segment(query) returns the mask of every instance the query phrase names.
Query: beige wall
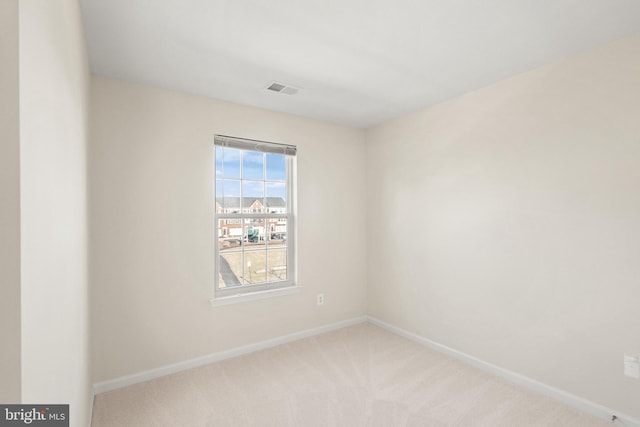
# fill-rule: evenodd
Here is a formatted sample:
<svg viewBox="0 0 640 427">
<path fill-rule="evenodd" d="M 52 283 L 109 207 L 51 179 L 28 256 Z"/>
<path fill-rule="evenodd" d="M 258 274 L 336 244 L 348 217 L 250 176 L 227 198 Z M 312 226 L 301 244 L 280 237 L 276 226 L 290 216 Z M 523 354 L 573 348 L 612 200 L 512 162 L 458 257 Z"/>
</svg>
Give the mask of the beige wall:
<svg viewBox="0 0 640 427">
<path fill-rule="evenodd" d="M 92 317 L 94 380 L 99 382 L 279 336 L 363 315 L 365 308 L 365 151 L 362 131 L 165 90 L 94 76 L 92 80 L 91 129 L 89 157 L 90 189 Z M 213 170 L 213 138 L 215 133 L 298 145 L 298 256 L 300 293 L 224 306 L 210 307 L 214 279 Z M 327 301 L 321 308 L 315 305 L 315 294 L 323 292 Z"/>
<path fill-rule="evenodd" d="M 22 401 L 30 403 L 70 403 L 71 426 L 87 426 L 90 401 L 88 339 L 88 320 L 87 249 L 86 186 L 85 182 L 88 70 L 78 0 L 20 0 L 19 19 L 20 53 L 20 157 L 22 298 Z"/>
<path fill-rule="evenodd" d="M 20 402 L 21 391 L 20 358 L 21 351 L 20 336 L 20 217 L 19 202 L 20 198 L 19 141 L 18 37 L 18 0 L 0 0 L 0 338 L 0 403 Z"/>
<path fill-rule="evenodd" d="M 476 357 L 633 416 L 640 416 L 638 381 L 623 377 L 622 360 L 624 351 L 639 353 L 640 297 L 640 166 L 640 35 L 503 82 L 371 129 L 367 135 L 368 228 L 379 230 L 370 240 L 368 256 L 369 314 Z"/>
</svg>

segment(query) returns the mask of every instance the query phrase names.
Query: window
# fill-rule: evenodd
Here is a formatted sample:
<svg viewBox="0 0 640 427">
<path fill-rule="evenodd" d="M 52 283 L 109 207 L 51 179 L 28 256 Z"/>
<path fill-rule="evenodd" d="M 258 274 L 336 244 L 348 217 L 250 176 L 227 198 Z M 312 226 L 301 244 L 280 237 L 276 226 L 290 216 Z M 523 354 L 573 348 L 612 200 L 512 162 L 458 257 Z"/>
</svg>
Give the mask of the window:
<svg viewBox="0 0 640 427">
<path fill-rule="evenodd" d="M 293 178 L 296 147 L 293 146 L 215 135 L 215 209 L 216 239 L 215 252 L 217 267 L 215 286 L 216 298 L 246 294 L 294 286 L 295 271 L 294 248 L 294 203 Z"/>
</svg>

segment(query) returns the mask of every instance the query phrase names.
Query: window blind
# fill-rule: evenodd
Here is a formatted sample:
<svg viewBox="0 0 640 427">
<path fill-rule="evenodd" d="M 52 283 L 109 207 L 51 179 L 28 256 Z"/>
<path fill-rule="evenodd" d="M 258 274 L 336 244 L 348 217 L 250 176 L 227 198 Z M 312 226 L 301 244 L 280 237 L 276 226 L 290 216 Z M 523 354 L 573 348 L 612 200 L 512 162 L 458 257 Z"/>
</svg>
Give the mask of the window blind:
<svg viewBox="0 0 640 427">
<path fill-rule="evenodd" d="M 248 149 L 264 153 L 279 154 L 283 154 L 289 156 L 295 156 L 297 152 L 296 146 L 248 139 L 219 135 L 215 135 L 214 144 L 218 146 L 247 150 Z"/>
</svg>

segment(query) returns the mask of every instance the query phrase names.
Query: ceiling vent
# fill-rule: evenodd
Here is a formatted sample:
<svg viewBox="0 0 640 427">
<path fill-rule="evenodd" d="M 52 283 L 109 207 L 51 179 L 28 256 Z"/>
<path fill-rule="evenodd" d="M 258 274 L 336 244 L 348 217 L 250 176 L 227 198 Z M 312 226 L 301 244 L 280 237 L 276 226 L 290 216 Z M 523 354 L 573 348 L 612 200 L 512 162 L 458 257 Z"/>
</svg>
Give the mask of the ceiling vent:
<svg viewBox="0 0 640 427">
<path fill-rule="evenodd" d="M 299 89 L 292 86 L 276 82 L 272 82 L 267 88 L 267 90 L 271 91 L 285 94 L 290 95 L 294 95 L 298 93 Z"/>
</svg>

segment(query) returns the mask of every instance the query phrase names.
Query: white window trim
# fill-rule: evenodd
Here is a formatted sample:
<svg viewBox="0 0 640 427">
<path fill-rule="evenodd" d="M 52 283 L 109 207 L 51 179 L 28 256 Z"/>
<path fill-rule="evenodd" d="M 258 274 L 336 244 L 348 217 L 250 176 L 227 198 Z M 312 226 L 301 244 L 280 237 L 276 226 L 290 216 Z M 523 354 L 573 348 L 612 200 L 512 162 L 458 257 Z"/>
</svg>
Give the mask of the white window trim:
<svg viewBox="0 0 640 427">
<path fill-rule="evenodd" d="M 272 153 L 284 146 L 282 153 L 286 154 L 287 170 L 286 180 L 287 184 L 287 195 L 286 199 L 287 213 L 241 213 L 218 213 L 215 207 L 217 198 L 216 186 L 214 182 L 214 233 L 215 237 L 214 246 L 215 265 L 214 290 L 214 297 L 209 301 L 214 306 L 218 306 L 290 294 L 298 292 L 301 287 L 297 285 L 296 213 L 297 209 L 296 190 L 296 163 L 295 159 L 296 147 L 260 141 L 248 140 L 239 138 L 216 135 L 216 141 L 220 138 L 226 142 L 231 141 L 230 145 L 214 143 L 213 149 L 215 170 L 215 146 L 226 146 L 253 151 L 263 151 L 259 148 L 267 147 L 266 152 Z M 218 219 L 228 219 L 259 218 L 286 218 L 287 222 L 287 280 L 278 282 L 224 289 L 218 288 L 220 261 Z M 214 175 L 214 181 L 218 178 Z"/>
<path fill-rule="evenodd" d="M 213 298 L 209 300 L 212 306 L 221 306 L 269 298 L 293 294 L 300 292 L 303 287 L 299 285 L 292 286 L 284 287 L 269 290 L 259 291 L 240 294 L 241 293 L 228 296 Z"/>
</svg>

